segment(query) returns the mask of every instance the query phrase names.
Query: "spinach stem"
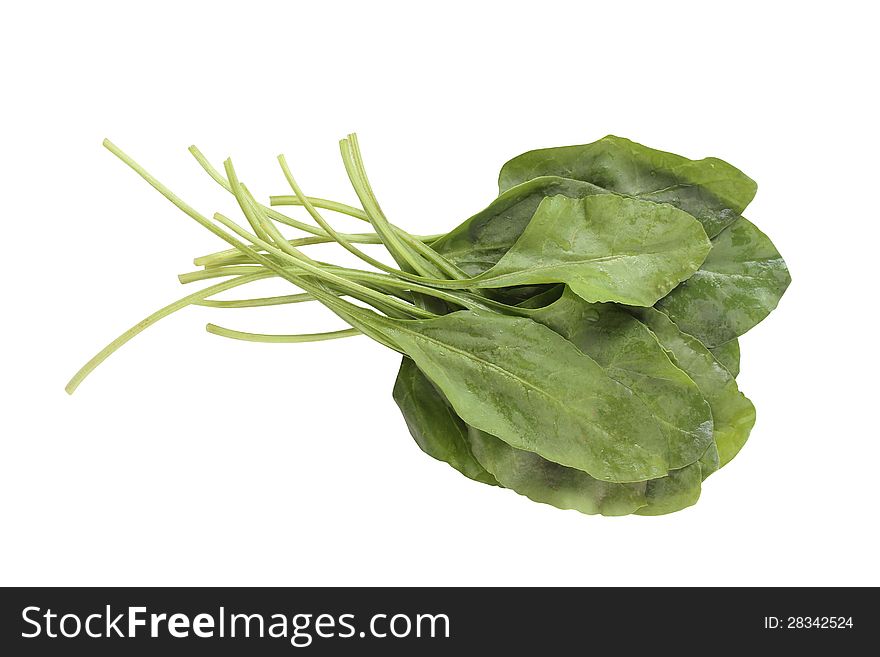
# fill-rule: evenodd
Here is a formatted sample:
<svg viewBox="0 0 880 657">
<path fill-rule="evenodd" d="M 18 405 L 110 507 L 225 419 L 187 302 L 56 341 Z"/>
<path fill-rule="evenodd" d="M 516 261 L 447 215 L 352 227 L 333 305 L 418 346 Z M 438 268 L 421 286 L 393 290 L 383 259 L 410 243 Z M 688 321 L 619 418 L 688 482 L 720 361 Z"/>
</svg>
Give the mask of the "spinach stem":
<svg viewBox="0 0 880 657">
<path fill-rule="evenodd" d="M 195 258 L 192 263 L 198 266 L 211 266 L 215 264 L 238 264 L 243 262 L 241 253 L 236 249 L 227 249 Z M 336 240 L 329 236 L 319 236 L 313 235 L 311 236 L 287 240 L 290 245 L 296 247 L 315 245 L 335 242 Z M 345 234 L 339 233 L 351 243 L 370 244 L 382 244 L 381 240 L 375 233 Z M 442 235 L 416 236 L 419 241 L 430 242 L 439 239 Z"/>
<path fill-rule="evenodd" d="M 204 227 L 252 259 L 273 271 L 279 276 L 300 287 L 305 279 L 290 272 L 267 256 L 260 253 L 225 231 L 191 207 L 114 144 L 105 138 L 104 145 L 152 186 L 182 211 Z M 393 297 L 376 292 L 364 286 L 343 279 L 305 261 L 296 259 L 248 232 L 220 213 L 215 213 L 214 219 L 252 244 L 263 248 L 267 253 L 296 265 L 307 272 L 339 285 L 353 294 L 356 298 L 360 298 L 359 293 L 379 304 L 384 308 L 391 307 L 411 316 L 426 317 L 435 315 L 423 309 L 405 303 Z"/>
<path fill-rule="evenodd" d="M 291 304 L 314 301 L 314 297 L 307 293 L 298 293 L 300 294 L 284 295 L 247 299 L 215 300 L 207 299 L 194 302 L 194 305 L 209 307 L 230 309 L 271 306 Z"/>
<path fill-rule="evenodd" d="M 226 172 L 231 191 L 244 215 L 258 237 L 267 242 L 271 241 L 268 233 L 247 200 L 236 172 L 233 166 L 231 158 L 227 158 L 224 162 L 224 168 Z"/>
<path fill-rule="evenodd" d="M 405 245 L 396 232 L 392 230 L 389 222 L 377 202 L 368 182 L 363 179 L 359 170 L 354 151 L 354 135 L 350 135 L 345 139 L 340 140 L 340 150 L 345 168 L 351 183 L 357 195 L 372 226 L 380 236 L 386 248 L 401 268 L 410 270 L 418 274 L 428 277 L 435 275 L 434 270 L 428 268 L 427 262 L 409 246 Z"/>
<path fill-rule="evenodd" d="M 370 222 L 367 216 L 363 211 L 343 203 L 315 197 L 305 197 L 314 207 L 332 211 L 352 217 L 366 222 Z M 283 195 L 274 195 L 270 197 L 270 206 L 300 206 L 304 205 L 301 199 L 297 196 Z"/>
<path fill-rule="evenodd" d="M 376 259 L 360 250 L 342 235 L 336 232 L 317 210 L 303 193 L 288 167 L 285 156 L 282 154 L 277 157 L 284 175 L 295 194 L 310 215 L 338 244 L 363 261 L 385 272 L 396 273 L 398 270 Z"/>
<path fill-rule="evenodd" d="M 264 206 L 264 210 L 276 221 L 319 237 L 328 237 L 320 228 L 316 228 L 306 223 L 295 220 L 269 207 Z M 197 147 L 192 146 L 188 149 L 198 162 L 211 178 L 227 191 L 233 193 L 232 185 L 214 168 Z"/>
<path fill-rule="evenodd" d="M 448 276 L 453 279 L 468 278 L 465 274 L 456 266 L 423 242 L 417 240 L 407 232 L 392 225 L 388 224 L 395 230 L 403 242 L 416 253 L 432 264 L 439 274 Z M 348 149 L 353 160 L 353 169 L 356 180 L 351 181 L 360 197 L 359 187 L 370 200 L 378 214 L 378 218 L 386 223 L 388 223 L 378 204 L 369 181 L 363 161 L 357 137 L 353 132 L 348 138 Z M 346 153 L 343 149 L 343 158 L 345 163 Z M 417 272 L 427 275 L 434 275 L 426 272 Z M 351 180 L 351 173 L 348 174 Z M 346 170 L 349 171 L 348 164 Z M 364 206 L 366 211 L 368 206 Z"/>
<path fill-rule="evenodd" d="M 263 272 L 242 276 L 219 283 L 184 297 L 158 310 L 136 324 L 123 333 L 106 346 L 84 365 L 71 379 L 64 389 L 71 395 L 88 375 L 118 349 L 134 337 L 163 318 L 198 301 L 219 293 L 269 276 L 269 272 Z"/>
<path fill-rule="evenodd" d="M 228 338 L 252 342 L 273 343 L 303 343 L 329 340 L 364 335 L 358 330 L 353 328 L 327 332 L 284 335 L 274 334 L 262 334 L 239 331 L 208 323 L 205 328 L 209 333 Z"/>
<path fill-rule="evenodd" d="M 219 213 L 213 214 L 213 222 L 190 206 L 110 141 L 105 139 L 103 145 L 188 216 L 234 248 L 196 258 L 196 264 L 211 268 L 179 276 L 182 283 L 223 276 L 233 277 L 182 298 L 158 310 L 130 328 L 102 349 L 75 374 L 65 388 L 70 395 L 93 370 L 129 340 L 163 318 L 189 305 L 235 308 L 275 305 L 318 300 L 353 328 L 322 333 L 279 335 L 248 333 L 208 324 L 209 332 L 235 339 L 266 342 L 303 342 L 347 337 L 361 333 L 396 351 L 402 351 L 380 328 L 385 320 L 436 317 L 435 313 L 412 303 L 412 293 L 428 295 L 464 308 L 485 309 L 491 306 L 470 292 L 455 293 L 424 286 L 421 281 L 438 282 L 449 289 L 463 289 L 468 281 L 459 279 L 458 271 L 422 241 L 429 238 L 416 238 L 390 224 L 378 204 L 364 172 L 356 138 L 353 134 L 340 144 L 347 173 L 365 209 L 363 213 L 343 204 L 306 197 L 291 174 L 283 156 L 279 156 L 279 162 L 299 204 L 303 205 L 320 228 L 299 222 L 257 202 L 239 179 L 230 158 L 224 162 L 225 179 L 194 146 L 189 150 L 210 176 L 234 196 L 254 233 Z M 210 296 L 259 280 L 276 276 L 284 279 L 303 290 L 302 294 L 234 300 L 208 300 Z M 297 247 L 334 241 L 364 261 L 380 269 L 383 273 L 341 268 L 318 262 L 303 253 Z M 376 229 L 376 234 L 345 234 L 336 232 L 316 209 L 320 207 L 368 220 Z M 357 243 L 383 243 L 400 265 L 412 268 L 415 274 L 399 271 L 373 258 L 353 245 Z M 274 220 L 311 233 L 310 237 L 288 240 L 277 230 Z M 350 296 L 384 313 L 386 317 L 344 299 L 341 295 Z M 454 276 L 454 280 L 432 279 L 435 269 L 447 275 Z M 243 260 L 253 265 L 236 266 Z"/>
<path fill-rule="evenodd" d="M 325 268 L 311 263 L 309 258 L 286 253 L 269 243 L 250 233 L 230 219 L 219 213 L 215 213 L 214 219 L 223 224 L 227 228 L 252 244 L 260 246 L 268 253 L 319 279 L 335 285 L 368 303 L 376 302 L 385 307 L 390 307 L 412 316 L 426 318 L 435 316 L 434 313 L 401 301 L 393 297 L 378 292 L 368 287 L 346 279 L 329 271 Z M 291 273 L 278 265 L 276 270 L 284 273 L 284 277 L 290 279 Z M 260 256 L 263 260 L 267 260 L 264 256 Z"/>
</svg>

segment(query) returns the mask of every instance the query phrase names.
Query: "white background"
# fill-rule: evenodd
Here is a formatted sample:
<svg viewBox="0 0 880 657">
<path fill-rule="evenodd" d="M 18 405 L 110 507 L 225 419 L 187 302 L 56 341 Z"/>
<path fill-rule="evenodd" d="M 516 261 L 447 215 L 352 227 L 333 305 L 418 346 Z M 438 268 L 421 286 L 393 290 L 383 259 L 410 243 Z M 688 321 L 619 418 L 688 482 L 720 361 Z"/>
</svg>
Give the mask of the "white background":
<svg viewBox="0 0 880 657">
<path fill-rule="evenodd" d="M 420 3 L 32 2 L 7 6 L 1 26 L 3 246 L 0 502 L 0 584 L 218 585 L 396 584 L 409 585 L 877 585 L 878 468 L 876 306 L 878 219 L 877 37 L 869 3 L 695 3 L 471 2 Z M 498 168 L 510 157 L 531 148 L 590 142 L 610 132 L 691 157 L 721 156 L 760 181 L 759 195 L 746 214 L 770 235 L 790 265 L 794 281 L 775 314 L 743 338 L 742 388 L 758 406 L 758 421 L 747 447 L 731 465 L 708 481 L 698 506 L 667 517 L 608 519 L 564 512 L 473 482 L 418 451 L 390 396 L 399 357 L 365 338 L 307 345 L 262 345 L 229 341 L 204 333 L 207 320 L 251 331 L 299 332 L 339 327 L 330 313 L 305 305 L 253 310 L 187 309 L 143 334 L 100 367 L 72 398 L 62 391 L 67 378 L 102 345 L 156 308 L 184 294 L 174 275 L 192 269 L 192 257 L 224 246 L 155 193 L 100 145 L 107 135 L 204 212 L 233 211 L 230 199 L 201 172 L 185 148 L 194 142 L 216 161 L 233 154 L 242 178 L 259 197 L 286 190 L 273 157 L 283 150 L 307 193 L 354 202 L 338 156 L 337 139 L 357 130 L 372 181 L 389 217 L 414 232 L 446 231 L 493 199 Z"/>
</svg>

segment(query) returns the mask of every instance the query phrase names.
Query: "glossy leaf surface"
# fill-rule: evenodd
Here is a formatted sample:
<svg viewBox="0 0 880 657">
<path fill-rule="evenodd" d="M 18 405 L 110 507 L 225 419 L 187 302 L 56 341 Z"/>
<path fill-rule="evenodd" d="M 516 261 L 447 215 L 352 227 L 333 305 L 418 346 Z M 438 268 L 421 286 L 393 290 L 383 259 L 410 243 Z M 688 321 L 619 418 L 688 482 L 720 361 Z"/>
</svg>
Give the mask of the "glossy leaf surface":
<svg viewBox="0 0 880 657">
<path fill-rule="evenodd" d="M 608 376 L 630 389 L 650 408 L 655 422 L 667 441 L 671 467 L 680 468 L 692 463 L 701 457 L 712 443 L 713 422 L 710 408 L 694 381 L 673 363 L 651 330 L 625 310 L 612 304 L 593 304 L 585 301 L 566 289 L 558 300 L 543 308 L 530 312 L 530 317 L 554 330 L 596 361 Z"/>
<path fill-rule="evenodd" d="M 473 451 L 478 460 L 496 477 L 501 485 L 538 502 L 546 503 L 561 509 L 574 509 L 585 514 L 626 515 L 634 512 L 647 504 L 646 495 L 647 481 L 620 484 L 600 481 L 581 471 L 549 461 L 532 452 L 514 448 L 488 433 L 471 428 L 469 435 Z"/>
<path fill-rule="evenodd" d="M 662 515 L 674 512 L 695 504 L 698 500 L 701 492 L 703 476 L 700 463 L 696 463 L 685 468 L 671 472 L 669 476 L 647 482 L 646 491 L 646 505 L 635 511 L 636 515 Z"/>
<path fill-rule="evenodd" d="M 745 218 L 741 218 L 712 240 L 712 249 L 701 268 L 686 281 L 657 303 L 656 307 L 668 315 L 685 332 L 696 337 L 708 347 L 718 346 L 742 335 L 764 319 L 777 305 L 791 280 L 786 264 L 770 239 Z"/>
<path fill-rule="evenodd" d="M 482 211 L 471 217 L 431 245 L 432 247 L 472 277 L 480 274 L 494 266 L 520 237 L 543 199 L 550 196 L 562 195 L 574 198 L 581 198 L 594 194 L 608 193 L 606 191 L 586 182 L 556 177 L 540 177 L 526 182 L 503 193 Z"/>
<path fill-rule="evenodd" d="M 471 428 L 468 434 L 474 455 L 497 479 L 502 486 L 537 502 L 548 504 L 561 509 L 573 509 L 583 513 L 616 516 L 636 513 L 642 515 L 659 515 L 673 512 L 694 504 L 699 497 L 701 489 L 701 466 L 699 462 L 675 471 L 664 477 L 641 482 L 625 483 L 602 482 L 579 470 L 550 462 L 531 452 L 517 449 L 484 432 Z"/>
<path fill-rule="evenodd" d="M 683 332 L 664 314 L 653 309 L 632 309 L 633 314 L 647 325 L 657 337 L 658 341 L 667 349 L 676 365 L 690 376 L 708 402 L 712 412 L 714 427 L 714 438 L 718 451 L 720 467 L 725 465 L 736 455 L 745 443 L 755 422 L 755 409 L 751 402 L 740 392 L 733 376 L 698 339 Z"/>
<path fill-rule="evenodd" d="M 393 389 L 393 397 L 401 411 L 411 434 L 420 448 L 429 455 L 448 464 L 466 476 L 482 483 L 497 485 L 495 479 L 474 459 L 467 436 L 467 427 L 454 411 L 443 396 L 421 372 L 411 359 L 404 357 Z"/>
<path fill-rule="evenodd" d="M 740 348 L 738 339 L 735 339 L 709 349 L 718 361 L 735 377 L 739 376 L 740 368 Z"/>
<path fill-rule="evenodd" d="M 698 270 L 709 252 L 710 244 L 700 224 L 689 215 L 668 205 L 660 205 L 609 194 L 574 199 L 560 195 L 544 198 L 520 237 L 493 267 L 474 279 L 475 287 L 485 288 L 547 283 L 566 283 L 579 297 L 592 302 L 614 301 L 631 305 L 650 306 Z"/>
<path fill-rule="evenodd" d="M 641 481 L 665 475 L 678 455 L 669 453 L 666 438 L 658 429 L 649 408 L 629 389 L 610 378 L 596 362 L 554 331 L 532 320 L 485 312 L 460 311 L 434 319 L 401 321 L 381 318 L 373 313 L 369 323 L 405 352 L 440 390 L 462 420 L 501 439 L 515 447 L 539 454 L 552 461 L 580 469 L 601 480 L 621 482 Z"/>
<path fill-rule="evenodd" d="M 733 166 L 717 158 L 695 160 L 650 148 L 626 139 L 610 135 L 591 144 L 534 150 L 514 158 L 503 166 L 499 179 L 499 189 L 503 192 L 528 180 L 543 176 L 557 176 L 589 182 L 607 190 L 659 203 L 669 203 L 691 214 L 701 222 L 709 236 L 714 236 L 737 219 L 754 197 L 757 187 L 755 182 Z"/>
</svg>

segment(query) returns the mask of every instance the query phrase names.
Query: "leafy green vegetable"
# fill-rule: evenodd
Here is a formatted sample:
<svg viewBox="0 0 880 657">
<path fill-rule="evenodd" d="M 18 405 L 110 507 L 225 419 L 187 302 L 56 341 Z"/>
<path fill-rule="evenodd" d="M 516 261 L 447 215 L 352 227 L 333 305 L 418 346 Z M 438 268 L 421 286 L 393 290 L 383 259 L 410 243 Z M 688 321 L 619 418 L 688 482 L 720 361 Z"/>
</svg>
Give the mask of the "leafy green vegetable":
<svg viewBox="0 0 880 657">
<path fill-rule="evenodd" d="M 474 458 L 468 438 L 468 427 L 457 415 L 443 396 L 421 372 L 410 358 L 404 357 L 393 390 L 393 397 L 398 405 L 410 431 L 417 444 L 424 452 L 437 459 L 448 463 L 464 475 L 479 482 L 496 485 L 496 480 Z"/>
<path fill-rule="evenodd" d="M 685 468 L 671 472 L 669 476 L 646 482 L 646 505 L 638 509 L 633 513 L 647 516 L 668 514 L 695 504 L 699 499 L 703 477 L 700 463 L 696 463 Z"/>
<path fill-rule="evenodd" d="M 647 325 L 670 355 L 674 363 L 693 380 L 711 408 L 714 427 L 713 433 L 721 467 L 729 462 L 744 445 L 755 422 L 755 408 L 739 390 L 734 377 L 711 353 L 699 340 L 683 332 L 662 313 L 653 309 L 631 309 L 635 316 Z"/>
<path fill-rule="evenodd" d="M 665 475 L 669 470 L 689 464 L 685 450 L 670 450 L 665 437 L 653 422 L 650 410 L 628 388 L 608 377 L 598 364 L 557 333 L 532 320 L 484 312 L 460 311 L 429 320 L 395 320 L 358 314 L 357 318 L 374 327 L 406 353 L 440 390 L 466 424 L 485 431 L 518 448 L 533 451 L 550 460 L 582 470 L 599 480 L 620 482 L 640 481 Z"/>
<path fill-rule="evenodd" d="M 701 222 L 711 238 L 737 219 L 754 197 L 757 189 L 755 182 L 727 163 L 714 157 L 695 161 L 680 156 L 649 148 L 626 139 L 610 135 L 591 144 L 535 150 L 523 154 L 507 162 L 502 168 L 499 180 L 501 193 L 526 181 L 543 176 L 556 176 L 589 182 L 610 191 L 659 203 L 669 203 L 691 214 Z"/>
<path fill-rule="evenodd" d="M 471 276 L 479 275 L 494 266 L 522 235 L 542 201 L 547 197 L 561 195 L 576 199 L 608 192 L 589 183 L 556 177 L 549 176 L 532 179 L 504 192 L 487 207 L 432 243 L 432 247 Z"/>
<path fill-rule="evenodd" d="M 676 454 L 672 468 L 680 468 L 699 459 L 712 443 L 712 416 L 709 405 L 693 380 L 673 363 L 653 333 L 643 324 L 621 308 L 610 304 L 592 304 L 584 301 L 567 289 L 559 300 L 528 314 L 532 319 L 546 325 L 567 339 L 601 366 L 608 376 L 630 389 L 650 409 L 654 422 L 666 439 L 670 454 Z"/>
<path fill-rule="evenodd" d="M 577 199 L 557 195 L 543 200 L 521 236 L 493 267 L 472 280 L 477 288 L 562 282 L 587 301 L 615 301 L 628 304 L 650 306 L 697 270 L 709 252 L 710 244 L 701 227 L 690 215 L 667 205 L 658 205 L 614 195 L 595 195 Z"/>
<path fill-rule="evenodd" d="M 647 482 L 643 481 L 631 483 L 611 483 L 598 480 L 578 469 L 563 466 L 543 458 L 533 452 L 517 449 L 483 431 L 471 428 L 469 436 L 473 451 L 477 458 L 497 479 L 501 485 L 535 501 L 545 503 L 563 509 L 574 509 L 586 514 L 625 515 L 633 513 L 647 504 L 646 494 Z"/>
<path fill-rule="evenodd" d="M 640 506 L 649 506 L 643 513 L 669 513 L 694 503 L 700 494 L 700 472 L 710 473 L 718 468 L 718 454 L 712 439 L 712 417 L 707 403 L 694 382 L 673 364 L 650 330 L 623 309 L 610 304 L 589 304 L 566 289 L 561 298 L 529 314 L 533 319 L 550 327 L 596 360 L 610 377 L 632 389 L 650 408 L 655 422 L 671 447 L 688 450 L 681 461 L 699 458 L 699 462 L 670 473 L 676 484 L 659 484 L 664 478 L 650 480 L 648 487 L 602 482 L 579 470 L 553 463 L 532 452 L 514 448 L 487 433 L 470 427 L 468 435 L 476 458 L 504 486 L 537 501 L 563 508 L 607 515 L 618 515 L 635 512 Z M 428 380 L 413 366 L 405 372 L 408 377 L 422 377 L 423 384 Z M 410 403 L 417 405 L 420 400 L 413 398 Z M 686 476 L 686 472 L 696 472 L 696 476 Z"/>
<path fill-rule="evenodd" d="M 709 349 L 718 361 L 735 377 L 739 376 L 740 366 L 740 348 L 738 339 L 734 339 Z"/>
<path fill-rule="evenodd" d="M 701 475 L 703 481 L 710 475 L 720 469 L 721 466 L 719 454 L 717 446 L 713 440 L 712 444 L 707 448 L 706 452 L 702 455 L 698 462 L 701 467 Z"/>
<path fill-rule="evenodd" d="M 419 448 L 477 482 L 506 487 L 536 501 L 585 513 L 609 515 L 662 515 L 695 504 L 707 477 L 734 458 L 744 445 L 755 421 L 754 405 L 738 390 L 739 336 L 762 320 L 776 305 L 791 280 L 784 262 L 768 238 L 740 215 L 755 193 L 755 183 L 730 165 L 713 158 L 694 161 L 611 136 L 589 145 L 529 152 L 507 162 L 500 175 L 501 196 L 444 236 L 416 237 L 388 220 L 367 178 L 357 139 L 353 134 L 339 143 L 345 169 L 362 209 L 304 194 L 282 155 L 277 159 L 293 195 L 271 197 L 268 207 L 253 197 L 228 158 L 220 171 L 195 147 L 189 151 L 221 189 L 233 196 L 245 224 L 218 213 L 209 218 L 194 209 L 113 144 L 104 145 L 185 214 L 232 247 L 194 259 L 201 270 L 180 275 L 181 283 L 227 278 L 155 311 L 100 351 L 68 382 L 68 393 L 125 342 L 159 320 L 192 304 L 227 309 L 319 302 L 334 312 L 348 327 L 319 333 L 256 333 L 209 324 L 208 331 L 220 337 L 257 342 L 298 343 L 365 335 L 404 356 L 392 394 Z M 300 290 L 293 295 L 217 300 L 214 295 L 269 278 L 280 278 Z M 346 268 L 312 258 L 302 249 L 333 242 L 373 270 Z M 321 211 L 341 213 L 370 224 L 374 233 L 340 233 Z M 272 206 L 302 206 L 316 226 L 285 215 Z M 396 267 L 362 251 L 358 244 L 382 244 Z M 303 230 L 305 237 L 287 238 L 281 228 Z"/>
<path fill-rule="evenodd" d="M 709 347 L 715 347 L 740 336 L 764 319 L 776 306 L 791 281 L 790 275 L 783 259 L 767 236 L 745 218 L 740 218 L 712 240 L 713 246 L 702 267 L 686 281 L 657 303 L 657 307 L 671 317 L 681 329 L 697 338 Z"/>
</svg>

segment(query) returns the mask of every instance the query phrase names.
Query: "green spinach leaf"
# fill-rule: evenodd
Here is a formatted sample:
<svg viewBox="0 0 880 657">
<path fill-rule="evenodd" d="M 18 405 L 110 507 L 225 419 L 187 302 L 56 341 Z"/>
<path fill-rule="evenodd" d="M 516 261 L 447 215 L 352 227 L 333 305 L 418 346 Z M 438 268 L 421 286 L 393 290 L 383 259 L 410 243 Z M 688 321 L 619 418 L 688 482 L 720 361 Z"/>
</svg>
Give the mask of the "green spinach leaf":
<svg viewBox="0 0 880 657">
<path fill-rule="evenodd" d="M 443 396 L 419 370 L 411 359 L 404 357 L 393 389 L 393 397 L 398 406 L 415 441 L 423 451 L 434 458 L 447 463 L 467 477 L 482 483 L 497 485 L 497 481 L 474 458 L 467 436 L 467 426 L 457 415 Z"/>
<path fill-rule="evenodd" d="M 497 479 L 501 485 L 538 502 L 546 503 L 561 509 L 574 509 L 586 514 L 599 514 L 613 516 L 630 514 L 647 504 L 646 495 L 647 482 L 643 481 L 631 483 L 611 483 L 598 480 L 580 470 L 551 462 L 532 452 L 515 448 L 485 432 L 470 427 L 469 438 L 475 456 Z"/>
<path fill-rule="evenodd" d="M 734 339 L 709 349 L 715 358 L 736 378 L 740 371 L 740 348 L 738 339 Z"/>
<path fill-rule="evenodd" d="M 791 280 L 786 264 L 769 238 L 745 218 L 740 218 L 712 240 L 712 248 L 702 267 L 655 305 L 666 314 L 684 331 L 696 337 L 708 347 L 718 346 L 742 335 L 761 321 L 775 308 Z"/>
<path fill-rule="evenodd" d="M 649 516 L 662 515 L 674 512 L 693 505 L 698 501 L 702 487 L 701 482 L 705 479 L 700 462 L 672 472 L 668 476 L 647 482 L 646 491 L 646 505 L 633 512 L 638 515 Z"/>
<path fill-rule="evenodd" d="M 751 402 L 740 392 L 733 376 L 698 339 L 683 332 L 664 314 L 654 309 L 640 308 L 630 310 L 637 318 L 648 326 L 672 358 L 673 362 L 695 382 L 711 408 L 714 426 L 713 436 L 718 450 L 719 466 L 727 464 L 739 451 L 745 443 L 755 422 L 755 409 Z"/>
<path fill-rule="evenodd" d="M 607 375 L 628 388 L 648 406 L 659 429 L 666 437 L 669 454 L 674 455 L 675 467 L 682 467 L 699 459 L 713 443 L 713 420 L 710 407 L 693 380 L 674 364 L 651 330 L 624 309 L 612 304 L 596 304 L 587 302 L 566 289 L 558 300 L 528 314 L 532 319 L 549 327 L 567 339 L 601 366 Z"/>
<path fill-rule="evenodd" d="M 589 182 L 610 191 L 659 203 L 669 203 L 691 214 L 701 222 L 709 236 L 714 236 L 737 219 L 754 197 L 757 187 L 755 182 L 733 166 L 717 158 L 695 160 L 650 148 L 626 139 L 610 135 L 591 144 L 534 150 L 513 158 L 502 167 L 499 179 L 501 193 L 528 180 L 543 176 L 557 176 Z"/>
<path fill-rule="evenodd" d="M 589 183 L 552 176 L 547 176 L 526 181 L 514 188 L 505 191 L 486 208 L 468 219 L 432 244 L 434 249 L 471 276 L 481 274 L 495 265 L 520 237 L 544 198 L 557 195 L 579 198 L 595 194 L 603 194 L 607 191 Z"/>
<path fill-rule="evenodd" d="M 580 469 L 603 481 L 628 482 L 655 478 L 683 465 L 680 454 L 669 452 L 666 437 L 659 431 L 649 408 L 630 390 L 608 376 L 597 363 L 556 332 L 532 320 L 482 311 L 458 311 L 435 319 L 415 320 L 393 320 L 368 312 L 347 311 L 404 351 L 440 390 L 458 414 L 468 424 L 496 436 L 515 447 L 537 453 L 552 461 Z"/>
<path fill-rule="evenodd" d="M 607 194 L 574 199 L 560 195 L 545 198 L 519 238 L 494 266 L 472 280 L 473 287 L 482 288 L 545 283 L 565 283 L 579 296 L 590 302 L 614 301 L 631 305 L 650 306 L 698 270 L 712 247 L 699 223 L 686 213 L 673 207 Z"/>
<path fill-rule="evenodd" d="M 647 481 L 628 483 L 612 483 L 600 481 L 579 470 L 554 463 L 530 452 L 514 448 L 485 432 L 470 428 L 468 435 L 474 455 L 497 479 L 502 486 L 537 502 L 548 504 L 561 509 L 573 509 L 583 513 L 616 516 L 631 514 L 658 515 L 670 513 L 694 504 L 699 497 L 701 489 L 701 463 L 694 463 L 682 469 L 671 471 L 667 476 Z"/>
</svg>

